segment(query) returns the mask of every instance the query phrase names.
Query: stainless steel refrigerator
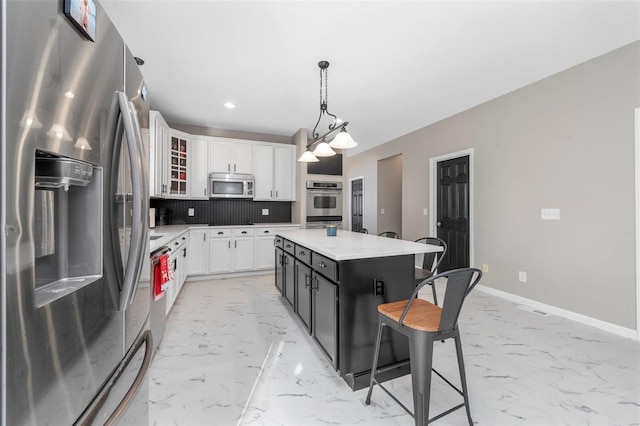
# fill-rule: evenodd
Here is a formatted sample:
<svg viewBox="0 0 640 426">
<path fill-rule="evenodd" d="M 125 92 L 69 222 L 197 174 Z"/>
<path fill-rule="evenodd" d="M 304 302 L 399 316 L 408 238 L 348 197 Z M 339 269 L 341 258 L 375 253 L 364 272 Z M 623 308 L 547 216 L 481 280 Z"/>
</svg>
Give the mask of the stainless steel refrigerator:
<svg viewBox="0 0 640 426">
<path fill-rule="evenodd" d="M 0 185 L 1 193 L 0 273 L 1 281 L 0 323 L 2 352 L 0 421 L 1 425 L 132 424 L 148 424 L 148 385 L 145 373 L 150 361 L 152 343 L 149 328 L 150 283 L 139 278 L 143 262 L 148 262 L 148 105 L 146 89 L 138 65 L 98 2 L 78 0 L 42 1 L 0 0 L 2 56 Z M 64 7 L 85 7 L 81 19 Z"/>
</svg>

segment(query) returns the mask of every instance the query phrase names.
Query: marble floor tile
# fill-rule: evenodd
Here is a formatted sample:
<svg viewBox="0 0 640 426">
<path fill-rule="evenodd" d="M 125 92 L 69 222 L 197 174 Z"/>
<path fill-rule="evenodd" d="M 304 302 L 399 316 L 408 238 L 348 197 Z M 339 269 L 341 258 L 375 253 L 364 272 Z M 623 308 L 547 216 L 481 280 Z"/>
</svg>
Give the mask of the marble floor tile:
<svg viewBox="0 0 640 426">
<path fill-rule="evenodd" d="M 186 283 L 169 315 L 164 338 L 150 368 L 150 425 L 319 425 L 413 425 L 413 420 L 379 388 L 375 388 L 370 406 L 364 405 L 367 389 L 353 392 L 339 376 L 276 291 L 272 275 L 257 276 Z M 620 337 L 552 315 L 545 317 L 520 309 L 513 303 L 475 290 L 468 296 L 459 321 L 463 345 L 473 421 L 478 425 L 640 425 L 640 342 Z M 459 384 L 454 344 L 449 340 L 434 346 L 434 368 Z M 433 416 L 460 402 L 461 397 L 434 375 L 430 411 Z M 407 406 L 412 407 L 411 379 L 406 376 L 388 382 L 388 386 Z M 436 425 L 467 424 L 465 412 L 459 410 L 437 421 Z M 444 295 L 444 287 L 438 285 L 438 295 Z M 431 299 L 429 288 L 423 297 Z"/>
</svg>

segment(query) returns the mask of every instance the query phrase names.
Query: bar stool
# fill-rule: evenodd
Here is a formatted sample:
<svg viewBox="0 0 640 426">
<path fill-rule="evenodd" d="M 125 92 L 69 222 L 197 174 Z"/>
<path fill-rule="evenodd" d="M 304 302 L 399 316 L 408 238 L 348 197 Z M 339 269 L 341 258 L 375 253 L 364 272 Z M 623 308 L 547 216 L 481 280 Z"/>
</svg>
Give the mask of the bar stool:
<svg viewBox="0 0 640 426">
<path fill-rule="evenodd" d="M 473 424 L 470 412 L 461 341 L 457 321 L 464 301 L 467 295 L 478 283 L 482 275 L 481 271 L 475 268 L 465 268 L 447 271 L 424 280 L 414 291 L 411 297 L 407 300 L 382 304 L 377 307 L 379 323 L 369 389 L 365 402 L 369 406 L 374 385 L 378 385 L 409 414 L 414 417 L 416 426 L 424 426 L 460 408 L 465 407 L 469 423 Z M 392 367 L 378 369 L 378 359 L 383 329 L 386 325 L 409 338 L 410 361 L 414 408 L 414 414 L 393 395 L 376 379 L 376 375 L 394 368 Z M 433 353 L 433 343 L 437 340 L 444 340 L 454 337 L 462 390 L 457 387 L 435 370 L 432 369 Z M 429 414 L 430 393 L 432 370 L 463 397 L 464 402 L 430 419 Z M 432 285 L 439 278 L 447 278 L 444 304 L 441 308 L 425 300 L 417 298 L 419 290 L 426 285 Z"/>
</svg>

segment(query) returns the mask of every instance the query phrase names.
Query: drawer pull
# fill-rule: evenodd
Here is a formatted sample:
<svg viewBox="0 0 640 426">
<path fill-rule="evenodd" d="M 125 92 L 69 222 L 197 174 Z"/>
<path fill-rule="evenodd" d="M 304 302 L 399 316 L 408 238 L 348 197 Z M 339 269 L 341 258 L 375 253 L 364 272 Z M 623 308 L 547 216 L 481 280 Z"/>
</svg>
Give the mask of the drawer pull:
<svg viewBox="0 0 640 426">
<path fill-rule="evenodd" d="M 247 231 L 243 231 L 240 233 L 244 234 L 247 234 Z"/>
<path fill-rule="evenodd" d="M 325 268 L 327 266 L 324 262 L 320 262 L 318 265 L 318 267 L 323 268 Z"/>
<path fill-rule="evenodd" d="M 290 248 L 291 246 L 291 244 L 286 244 L 285 247 Z"/>
<path fill-rule="evenodd" d="M 218 235 L 222 235 L 225 233 L 222 231 L 220 231 L 216 234 Z"/>
<path fill-rule="evenodd" d="M 264 230 L 266 231 L 262 231 L 267 234 L 271 232 L 268 230 Z"/>
<path fill-rule="evenodd" d="M 307 254 L 303 251 L 300 251 L 299 254 L 300 256 L 304 256 Z"/>
</svg>

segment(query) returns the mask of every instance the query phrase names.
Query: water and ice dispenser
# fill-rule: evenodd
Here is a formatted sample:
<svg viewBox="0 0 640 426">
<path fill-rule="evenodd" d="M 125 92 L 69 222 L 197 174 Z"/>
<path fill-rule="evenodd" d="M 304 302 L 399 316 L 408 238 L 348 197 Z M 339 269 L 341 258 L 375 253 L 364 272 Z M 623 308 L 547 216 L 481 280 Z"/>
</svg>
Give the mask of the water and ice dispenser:
<svg viewBox="0 0 640 426">
<path fill-rule="evenodd" d="M 85 162 L 36 150 L 35 159 L 35 185 L 33 189 L 33 235 L 36 288 L 36 306 L 43 306 L 95 281 L 102 276 L 102 231 L 103 225 L 102 202 L 102 169 Z"/>
</svg>

